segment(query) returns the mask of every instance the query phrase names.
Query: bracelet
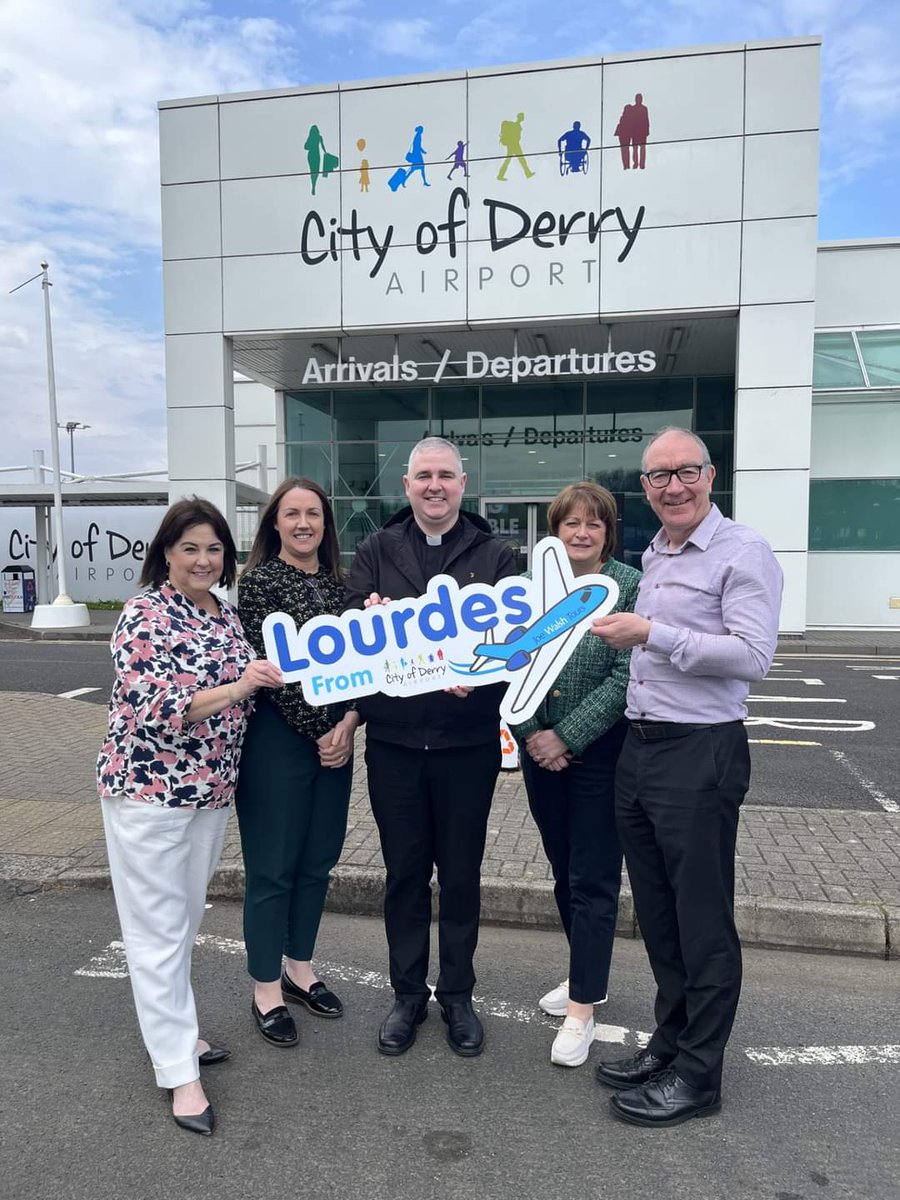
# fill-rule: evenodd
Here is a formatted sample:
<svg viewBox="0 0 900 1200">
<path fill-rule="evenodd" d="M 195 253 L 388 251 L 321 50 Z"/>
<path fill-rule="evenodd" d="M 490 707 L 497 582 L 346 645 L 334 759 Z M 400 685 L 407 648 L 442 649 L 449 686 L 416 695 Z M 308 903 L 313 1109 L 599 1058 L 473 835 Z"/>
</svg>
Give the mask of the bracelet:
<svg viewBox="0 0 900 1200">
<path fill-rule="evenodd" d="M 230 706 L 235 706 L 236 702 L 233 695 L 232 689 L 232 685 L 230 682 L 227 686 L 227 694 Z"/>
</svg>

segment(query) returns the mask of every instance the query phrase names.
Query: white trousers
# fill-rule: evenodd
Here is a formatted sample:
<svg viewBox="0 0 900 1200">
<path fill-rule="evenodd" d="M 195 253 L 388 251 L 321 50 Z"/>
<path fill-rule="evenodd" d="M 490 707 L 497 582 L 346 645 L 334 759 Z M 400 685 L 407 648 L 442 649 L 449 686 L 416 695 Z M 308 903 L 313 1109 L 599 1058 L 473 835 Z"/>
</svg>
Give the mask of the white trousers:
<svg viewBox="0 0 900 1200">
<path fill-rule="evenodd" d="M 198 1023 L 190 976 L 192 949 L 203 917 L 207 886 L 221 855 L 230 809 L 163 808 L 136 800 L 104 797 L 101 801 L 111 877 L 141 1033 L 160 1087 L 173 1088 L 198 1079 Z"/>
</svg>

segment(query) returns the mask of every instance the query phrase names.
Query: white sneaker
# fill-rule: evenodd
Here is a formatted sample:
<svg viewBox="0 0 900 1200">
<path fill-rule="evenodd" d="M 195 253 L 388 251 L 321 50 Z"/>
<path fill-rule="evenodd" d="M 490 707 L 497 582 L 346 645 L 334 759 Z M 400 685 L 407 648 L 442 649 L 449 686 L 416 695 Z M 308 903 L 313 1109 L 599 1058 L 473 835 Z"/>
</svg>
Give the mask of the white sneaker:
<svg viewBox="0 0 900 1200">
<path fill-rule="evenodd" d="M 566 1017 L 554 1041 L 551 1051 L 551 1062 L 557 1065 L 575 1067 L 582 1065 L 588 1057 L 594 1034 L 594 1019 L 590 1017 L 583 1021 L 573 1017 Z"/>
<path fill-rule="evenodd" d="M 541 997 L 538 1003 L 540 1009 L 549 1015 L 556 1016 L 566 1016 L 569 999 L 569 981 L 567 979 Z"/>
</svg>

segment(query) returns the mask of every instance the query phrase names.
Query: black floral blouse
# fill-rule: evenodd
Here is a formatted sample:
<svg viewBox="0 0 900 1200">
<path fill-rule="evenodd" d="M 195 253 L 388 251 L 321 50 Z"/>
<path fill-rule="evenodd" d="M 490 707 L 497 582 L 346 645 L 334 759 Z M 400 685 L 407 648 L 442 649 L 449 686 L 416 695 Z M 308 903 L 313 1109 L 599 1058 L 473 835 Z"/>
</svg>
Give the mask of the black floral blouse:
<svg viewBox="0 0 900 1200">
<path fill-rule="evenodd" d="M 324 570 L 311 574 L 276 557 L 244 573 L 238 582 L 238 609 L 245 636 L 259 656 L 266 657 L 262 629 L 264 619 L 273 612 L 284 612 L 293 618 L 298 628 L 305 622 L 322 614 L 339 615 L 345 606 L 345 588 Z M 277 689 L 266 689 L 263 702 L 271 703 L 293 729 L 313 739 L 317 739 L 334 727 L 353 704 L 340 703 L 323 706 L 311 706 L 306 702 L 299 682 Z"/>
</svg>

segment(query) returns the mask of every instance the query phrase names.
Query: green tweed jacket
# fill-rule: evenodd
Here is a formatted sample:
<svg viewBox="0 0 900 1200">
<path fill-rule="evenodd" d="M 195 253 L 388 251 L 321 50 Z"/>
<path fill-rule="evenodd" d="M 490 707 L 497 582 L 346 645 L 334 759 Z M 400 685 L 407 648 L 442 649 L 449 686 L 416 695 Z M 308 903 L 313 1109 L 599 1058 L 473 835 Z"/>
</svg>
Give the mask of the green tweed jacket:
<svg viewBox="0 0 900 1200">
<path fill-rule="evenodd" d="M 589 632 L 584 634 L 575 651 L 533 717 L 511 730 L 519 740 L 540 729 L 552 728 L 575 755 L 579 755 L 593 742 L 614 726 L 624 716 L 631 650 L 615 651 Z M 610 558 L 602 570 L 619 585 L 619 598 L 613 612 L 634 611 L 641 572 Z"/>
</svg>

